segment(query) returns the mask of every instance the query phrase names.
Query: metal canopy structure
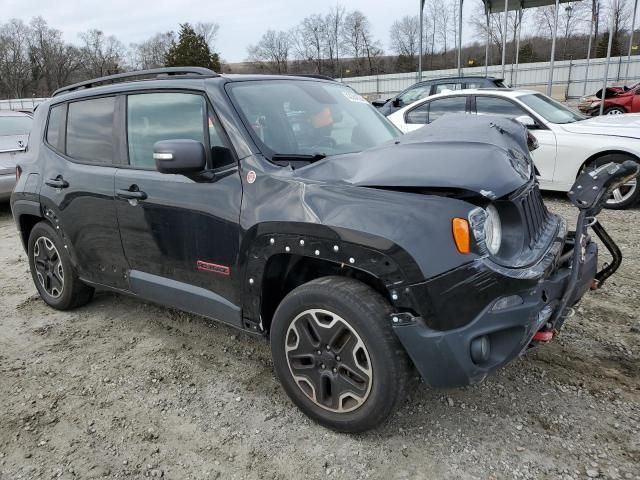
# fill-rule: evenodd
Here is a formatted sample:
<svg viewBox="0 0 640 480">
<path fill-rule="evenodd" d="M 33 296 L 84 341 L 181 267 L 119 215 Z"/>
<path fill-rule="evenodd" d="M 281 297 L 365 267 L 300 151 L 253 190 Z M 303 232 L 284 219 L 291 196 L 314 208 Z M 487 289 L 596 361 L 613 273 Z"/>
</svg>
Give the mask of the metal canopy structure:
<svg viewBox="0 0 640 480">
<path fill-rule="evenodd" d="M 508 28 L 508 11 L 518 11 L 515 64 L 512 64 L 511 75 L 512 73 L 511 83 L 515 84 L 514 78 L 517 79 L 520 39 L 522 20 L 522 14 L 525 9 L 555 5 L 555 11 L 547 88 L 547 95 L 551 96 L 554 70 L 555 53 L 558 25 L 558 14 L 561 4 L 583 0 L 482 0 L 485 8 L 486 26 L 487 34 L 485 54 L 485 75 L 488 75 L 489 54 L 491 41 L 490 36 L 490 14 L 505 13 L 503 32 L 501 65 L 503 78 L 505 77 L 507 32 Z M 462 77 L 462 60 L 461 56 L 462 44 L 462 18 L 464 0 L 458 0 L 459 4 L 458 20 L 459 18 L 457 45 L 457 65 L 458 75 Z M 422 79 L 423 35 L 423 13 L 425 0 L 419 0 L 420 8 L 420 33 L 418 79 Z M 633 16 L 628 49 L 625 80 L 628 79 L 629 66 L 632 49 L 637 9 L 639 0 L 634 0 Z M 595 13 L 591 19 L 588 48 L 586 62 L 586 77 L 588 77 L 589 64 L 592 47 L 594 29 Z M 603 85 L 603 92 L 606 87 L 611 54 L 612 35 L 610 35 L 609 40 Z M 613 21 L 609 28 L 610 33 L 613 29 Z M 601 102 L 601 115 L 604 102 Z"/>
<path fill-rule="evenodd" d="M 549 76 L 547 86 L 547 95 L 551 95 L 555 56 L 555 51 L 558 23 L 558 13 L 560 4 L 579 0 L 483 0 L 485 10 L 487 29 L 487 44 L 485 58 L 485 74 L 488 70 L 489 44 L 490 43 L 489 30 L 489 15 L 497 13 L 505 13 L 504 21 L 502 49 L 502 77 L 505 77 L 507 30 L 508 32 L 508 17 L 507 13 L 514 10 L 518 12 L 516 55 L 515 66 L 512 66 L 512 79 L 515 72 L 517 78 L 518 63 L 519 57 L 519 47 L 523 10 L 530 8 L 549 6 L 555 5 L 554 25 L 552 35 L 552 44 L 549 69 Z"/>
</svg>

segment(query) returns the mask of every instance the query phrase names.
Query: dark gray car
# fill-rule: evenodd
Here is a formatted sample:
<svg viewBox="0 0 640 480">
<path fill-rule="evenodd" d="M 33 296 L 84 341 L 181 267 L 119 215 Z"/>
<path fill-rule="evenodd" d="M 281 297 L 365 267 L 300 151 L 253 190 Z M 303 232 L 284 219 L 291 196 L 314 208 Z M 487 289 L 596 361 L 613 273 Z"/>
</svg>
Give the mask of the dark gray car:
<svg viewBox="0 0 640 480">
<path fill-rule="evenodd" d="M 8 201 L 16 181 L 16 163 L 20 156 L 25 152 L 32 121 L 32 117 L 26 113 L 10 111 L 2 111 L 0 114 L 0 202 Z"/>
<path fill-rule="evenodd" d="M 437 94 L 447 90 L 456 90 L 476 88 L 504 88 L 503 79 L 491 77 L 486 77 L 473 76 L 469 77 L 448 77 L 423 81 L 414 84 L 397 95 L 391 98 L 371 102 L 383 115 L 388 116 L 403 107 L 428 96 Z"/>
</svg>

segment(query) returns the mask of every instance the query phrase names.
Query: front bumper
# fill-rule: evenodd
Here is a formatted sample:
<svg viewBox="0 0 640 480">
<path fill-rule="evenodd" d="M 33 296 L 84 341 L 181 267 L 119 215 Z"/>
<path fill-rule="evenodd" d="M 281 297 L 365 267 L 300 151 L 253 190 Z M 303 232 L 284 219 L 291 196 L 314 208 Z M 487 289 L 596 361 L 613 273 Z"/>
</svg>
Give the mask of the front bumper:
<svg viewBox="0 0 640 480">
<path fill-rule="evenodd" d="M 505 276 L 496 276 L 496 272 L 481 260 L 473 267 L 476 272 L 471 278 L 471 282 L 458 282 L 456 277 L 461 272 L 453 271 L 430 282 L 429 288 L 439 287 L 440 297 L 445 294 L 449 308 L 445 308 L 451 316 L 457 309 L 462 311 L 471 303 L 483 300 L 485 306 L 470 322 L 450 330 L 435 329 L 434 323 L 427 318 L 403 315 L 395 318 L 393 325 L 394 331 L 426 383 L 435 387 L 450 387 L 478 383 L 493 371 L 509 362 L 524 351 L 531 344 L 533 337 L 558 312 L 564 293 L 569 289 L 571 281 L 571 268 L 567 265 L 558 265 L 558 260 L 562 258 L 561 249 L 556 248 L 551 259 L 538 278 L 516 279 Z M 584 261 L 581 266 L 569 304 L 574 306 L 591 286 L 597 270 L 597 245 L 590 240 L 585 249 Z M 498 299 L 516 295 L 522 299 L 522 303 L 502 309 L 493 308 Z M 479 342 L 489 349 L 478 362 L 478 355 L 471 352 L 478 348 Z"/>
<path fill-rule="evenodd" d="M 0 201 L 7 201 L 10 197 L 16 182 L 16 177 L 15 172 L 8 174 L 0 174 Z"/>
</svg>

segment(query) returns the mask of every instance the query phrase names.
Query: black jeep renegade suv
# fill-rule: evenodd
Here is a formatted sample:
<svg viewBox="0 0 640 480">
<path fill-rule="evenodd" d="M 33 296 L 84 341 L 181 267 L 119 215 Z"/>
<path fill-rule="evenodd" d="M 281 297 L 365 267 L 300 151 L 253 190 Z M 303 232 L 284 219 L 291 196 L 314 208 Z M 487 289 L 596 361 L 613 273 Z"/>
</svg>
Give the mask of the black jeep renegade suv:
<svg viewBox="0 0 640 480">
<path fill-rule="evenodd" d="M 524 128 L 509 119 L 450 117 L 404 137 L 355 91 L 336 82 L 308 77 L 219 75 L 200 68 L 172 68 L 105 77 L 61 89 L 37 109 L 27 153 L 19 166 L 11 206 L 28 256 L 34 283 L 44 301 L 58 310 L 87 304 L 96 288 L 120 292 L 215 319 L 270 339 L 275 371 L 288 395 L 305 413 L 322 424 L 340 431 L 364 431 L 387 418 L 401 399 L 412 367 L 432 386 L 454 386 L 478 382 L 534 344 L 549 340 L 587 289 L 600 283 L 616 269 L 620 253 L 595 218 L 611 186 L 636 172 L 636 165 L 609 165 L 579 178 L 570 198 L 581 211 L 576 231 L 568 234 L 561 219 L 546 209 L 537 186 Z M 614 263 L 596 273 L 597 250 L 586 229 L 592 228 L 614 254 Z"/>
</svg>

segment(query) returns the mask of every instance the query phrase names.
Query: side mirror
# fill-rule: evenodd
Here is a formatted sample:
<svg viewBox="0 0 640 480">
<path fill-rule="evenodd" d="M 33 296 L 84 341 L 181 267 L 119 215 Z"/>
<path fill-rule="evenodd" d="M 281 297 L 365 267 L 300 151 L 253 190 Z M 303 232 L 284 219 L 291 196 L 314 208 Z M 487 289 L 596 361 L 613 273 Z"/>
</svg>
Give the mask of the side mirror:
<svg viewBox="0 0 640 480">
<path fill-rule="evenodd" d="M 167 140 L 156 142 L 153 149 L 154 150 L 153 157 L 155 161 L 157 170 L 162 173 L 184 174 L 202 171 L 206 165 L 206 157 L 204 145 L 198 141 L 187 139 L 180 139 L 176 140 Z"/>
<path fill-rule="evenodd" d="M 526 127 L 530 129 L 534 129 L 537 128 L 537 124 L 533 118 L 527 115 L 522 115 L 517 117 L 514 119 Z"/>
<path fill-rule="evenodd" d="M 392 103 L 394 107 L 398 107 L 401 106 L 401 100 L 397 97 L 393 99 Z"/>
</svg>

